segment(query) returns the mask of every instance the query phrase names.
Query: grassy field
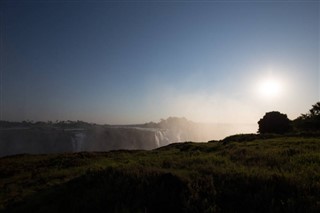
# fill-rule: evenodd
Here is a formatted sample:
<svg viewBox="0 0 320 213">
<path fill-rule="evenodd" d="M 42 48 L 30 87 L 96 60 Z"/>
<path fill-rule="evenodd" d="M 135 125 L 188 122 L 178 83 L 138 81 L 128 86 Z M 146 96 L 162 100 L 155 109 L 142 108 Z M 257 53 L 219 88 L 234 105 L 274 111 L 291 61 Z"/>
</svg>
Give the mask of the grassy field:
<svg viewBox="0 0 320 213">
<path fill-rule="evenodd" d="M 86 153 L 35 155 L 22 155 L 0 158 L 0 211 L 11 212 L 142 212 L 320 212 L 320 138 L 314 137 L 284 137 L 248 138 L 244 136 L 237 136 L 224 141 L 205 143 L 186 143 L 174 144 L 151 151 L 115 151 L 103 153 Z"/>
</svg>

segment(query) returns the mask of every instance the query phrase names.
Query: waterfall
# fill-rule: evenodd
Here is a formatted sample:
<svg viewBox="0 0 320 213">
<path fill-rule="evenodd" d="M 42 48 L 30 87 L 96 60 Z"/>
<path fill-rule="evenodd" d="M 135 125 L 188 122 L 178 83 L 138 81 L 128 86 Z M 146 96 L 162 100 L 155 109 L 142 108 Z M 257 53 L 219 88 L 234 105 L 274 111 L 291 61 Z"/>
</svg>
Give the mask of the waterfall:
<svg viewBox="0 0 320 213">
<path fill-rule="evenodd" d="M 79 152 L 84 151 L 83 148 L 84 143 L 85 139 L 86 136 L 84 132 L 74 132 L 74 137 L 72 139 L 72 144 L 73 152 Z"/>
<path fill-rule="evenodd" d="M 160 147 L 166 145 L 170 143 L 170 141 L 167 135 L 166 134 L 166 130 L 159 129 L 155 129 L 157 130 L 154 130 L 155 134 L 155 140 L 157 147 Z"/>
<path fill-rule="evenodd" d="M 159 146 L 160 148 L 160 142 L 157 132 L 155 132 L 155 139 L 157 149 Z"/>
</svg>

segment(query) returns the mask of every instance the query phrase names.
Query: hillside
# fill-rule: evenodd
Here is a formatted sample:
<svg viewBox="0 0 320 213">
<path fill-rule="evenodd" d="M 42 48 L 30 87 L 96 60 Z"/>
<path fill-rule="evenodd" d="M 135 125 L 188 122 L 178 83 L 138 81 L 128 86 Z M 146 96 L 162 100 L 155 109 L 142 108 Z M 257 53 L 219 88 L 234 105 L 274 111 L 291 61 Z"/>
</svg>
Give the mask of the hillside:
<svg viewBox="0 0 320 213">
<path fill-rule="evenodd" d="M 320 138 L 314 137 L 277 137 L 264 139 L 240 140 L 235 137 L 223 142 L 197 143 L 184 143 L 174 144 L 151 151 L 116 151 L 95 153 L 91 152 L 41 155 L 22 155 L 0 158 L 0 210 L 8 212 L 138 212 L 319 212 L 320 208 Z"/>
</svg>

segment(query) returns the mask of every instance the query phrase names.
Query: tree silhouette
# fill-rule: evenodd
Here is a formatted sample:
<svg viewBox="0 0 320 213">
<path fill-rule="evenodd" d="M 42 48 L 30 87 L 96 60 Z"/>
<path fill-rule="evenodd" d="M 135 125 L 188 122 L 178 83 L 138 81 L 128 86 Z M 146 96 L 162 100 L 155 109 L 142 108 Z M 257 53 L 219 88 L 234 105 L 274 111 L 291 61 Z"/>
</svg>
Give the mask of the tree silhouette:
<svg viewBox="0 0 320 213">
<path fill-rule="evenodd" d="M 315 103 L 317 104 L 312 105 L 312 109 L 309 110 L 310 114 L 309 113 L 310 117 L 316 117 L 320 116 L 320 102 Z"/>
<path fill-rule="evenodd" d="M 315 131 L 319 131 L 320 129 L 320 102 L 315 103 L 317 104 L 312 105 L 312 107 L 309 111 L 309 112 L 305 114 L 301 114 L 298 118 L 294 120 L 295 127 L 299 130 Z"/>
<path fill-rule="evenodd" d="M 286 114 L 283 114 L 277 111 L 273 111 L 271 112 L 267 112 L 264 116 L 263 118 L 258 121 L 259 127 L 258 133 L 274 133 L 281 134 L 287 132 L 291 130 L 290 120 L 288 118 Z"/>
</svg>

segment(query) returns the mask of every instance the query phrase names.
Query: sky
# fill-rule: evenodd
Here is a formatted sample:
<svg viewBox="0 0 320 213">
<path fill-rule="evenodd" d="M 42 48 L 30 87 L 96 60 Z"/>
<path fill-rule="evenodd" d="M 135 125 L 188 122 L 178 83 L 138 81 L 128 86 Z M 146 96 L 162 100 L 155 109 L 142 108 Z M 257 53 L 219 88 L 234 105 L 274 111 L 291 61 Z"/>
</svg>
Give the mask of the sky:
<svg viewBox="0 0 320 213">
<path fill-rule="evenodd" d="M 224 123 L 256 123 L 267 111 L 279 111 L 288 115 L 289 119 L 294 119 L 302 113 L 306 113 L 319 99 L 320 23 L 320 1 L 138 1 L 59 1 L 0 1 L 0 69 L 1 76 L 0 119 L 16 121 L 25 120 L 43 121 L 70 120 L 79 120 L 104 124 L 129 124 L 155 121 L 172 116 L 184 117 L 197 122 Z"/>
</svg>

